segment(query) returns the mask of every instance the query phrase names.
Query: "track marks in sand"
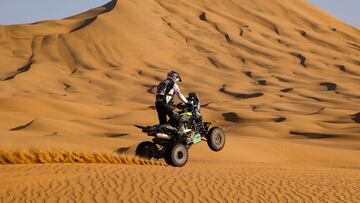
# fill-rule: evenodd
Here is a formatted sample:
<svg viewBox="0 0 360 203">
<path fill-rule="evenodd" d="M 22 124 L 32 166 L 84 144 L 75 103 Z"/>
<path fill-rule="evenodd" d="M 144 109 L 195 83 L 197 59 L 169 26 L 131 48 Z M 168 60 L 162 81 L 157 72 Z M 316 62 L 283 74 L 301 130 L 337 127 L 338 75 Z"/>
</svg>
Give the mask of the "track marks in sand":
<svg viewBox="0 0 360 203">
<path fill-rule="evenodd" d="M 108 153 L 84 152 L 64 151 L 60 150 L 52 151 L 33 149 L 23 151 L 19 150 L 0 149 L 0 164 L 35 164 L 72 163 L 91 163 L 114 164 L 127 164 L 150 165 L 166 165 L 160 161 L 147 160 L 132 156 L 119 155 Z"/>
<path fill-rule="evenodd" d="M 31 121 L 24 125 L 23 125 L 10 129 L 10 131 L 15 131 L 22 130 L 28 127 L 36 121 L 36 119 L 35 119 Z"/>
</svg>

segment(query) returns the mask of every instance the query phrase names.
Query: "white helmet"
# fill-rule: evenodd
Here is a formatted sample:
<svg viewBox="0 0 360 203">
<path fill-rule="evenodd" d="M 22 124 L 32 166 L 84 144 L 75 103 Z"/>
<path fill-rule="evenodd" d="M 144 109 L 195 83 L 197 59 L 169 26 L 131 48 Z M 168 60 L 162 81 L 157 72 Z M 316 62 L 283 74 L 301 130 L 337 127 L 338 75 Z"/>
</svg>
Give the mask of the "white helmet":
<svg viewBox="0 0 360 203">
<path fill-rule="evenodd" d="M 167 77 L 172 79 L 173 81 L 178 82 L 182 82 L 182 80 L 179 74 L 175 71 L 170 71 L 167 75 Z"/>
</svg>

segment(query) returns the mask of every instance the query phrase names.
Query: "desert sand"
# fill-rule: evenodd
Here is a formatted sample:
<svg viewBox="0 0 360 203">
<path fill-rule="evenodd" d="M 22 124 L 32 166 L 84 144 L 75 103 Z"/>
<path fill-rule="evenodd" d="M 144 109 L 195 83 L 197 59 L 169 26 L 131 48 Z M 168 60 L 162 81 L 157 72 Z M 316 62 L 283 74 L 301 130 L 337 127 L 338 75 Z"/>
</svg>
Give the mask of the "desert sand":
<svg viewBox="0 0 360 203">
<path fill-rule="evenodd" d="M 132 0 L 118 1 L 114 0 L 103 6 L 62 20 L 43 21 L 31 24 L 0 26 L 0 202 L 227 202 L 360 202 L 360 30 L 344 23 L 303 0 L 209 0 L 205 1 L 187 0 Z M 153 106 L 155 87 L 171 69 L 181 73 L 184 82 L 180 85 L 183 93 L 197 92 L 203 105 L 202 112 L 205 119 L 224 129 L 227 137 L 225 149 L 217 153 L 211 151 L 205 142 L 191 148 L 189 161 L 184 168 L 169 167 L 163 160 L 144 160 L 133 155 L 138 143 L 151 139 L 132 126 L 136 124 L 152 125 L 157 123 L 157 116 Z"/>
</svg>

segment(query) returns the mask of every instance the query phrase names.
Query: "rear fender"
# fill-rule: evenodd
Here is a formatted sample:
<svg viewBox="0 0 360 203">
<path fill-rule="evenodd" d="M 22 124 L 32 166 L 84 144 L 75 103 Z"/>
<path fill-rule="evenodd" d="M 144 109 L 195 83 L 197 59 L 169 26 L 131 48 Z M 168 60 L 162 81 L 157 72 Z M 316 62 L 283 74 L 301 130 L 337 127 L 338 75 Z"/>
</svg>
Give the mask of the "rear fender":
<svg viewBox="0 0 360 203">
<path fill-rule="evenodd" d="M 150 134 L 155 133 L 157 132 L 155 131 L 159 131 L 159 127 L 157 126 L 146 126 L 136 125 L 134 126 L 142 130 L 142 132 Z"/>
<path fill-rule="evenodd" d="M 213 123 L 208 122 L 204 122 L 204 130 L 208 131 L 210 127 L 212 124 Z"/>
<path fill-rule="evenodd" d="M 144 133 L 148 132 L 149 126 L 135 125 L 134 126 L 142 130 L 142 132 L 146 132 Z"/>
</svg>

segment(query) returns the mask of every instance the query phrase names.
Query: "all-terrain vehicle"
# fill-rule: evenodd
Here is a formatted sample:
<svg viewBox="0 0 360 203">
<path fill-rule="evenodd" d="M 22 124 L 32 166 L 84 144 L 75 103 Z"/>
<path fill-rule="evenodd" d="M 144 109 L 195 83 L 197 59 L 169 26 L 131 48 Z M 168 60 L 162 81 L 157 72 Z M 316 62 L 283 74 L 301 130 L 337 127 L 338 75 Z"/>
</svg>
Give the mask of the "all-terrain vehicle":
<svg viewBox="0 0 360 203">
<path fill-rule="evenodd" d="M 223 130 L 218 127 L 214 127 L 210 128 L 211 124 L 210 122 L 204 122 L 200 110 L 200 103 L 196 93 L 190 93 L 188 97 L 189 104 L 179 103 L 181 104 L 176 105 L 178 114 L 177 118 L 169 120 L 168 124 L 149 126 L 134 125 L 141 129 L 145 133 L 153 137 L 152 142 L 148 141 L 139 144 L 136 149 L 136 155 L 145 158 L 154 158 L 159 159 L 164 158 L 167 163 L 176 167 L 182 167 L 187 163 L 188 157 L 188 151 L 191 146 L 199 143 L 202 141 L 206 141 L 210 149 L 214 151 L 218 151 L 222 150 L 225 144 L 225 135 Z"/>
</svg>

